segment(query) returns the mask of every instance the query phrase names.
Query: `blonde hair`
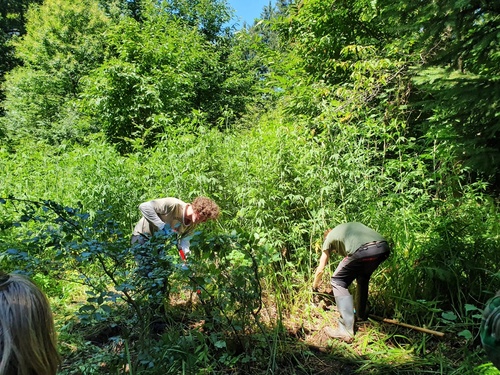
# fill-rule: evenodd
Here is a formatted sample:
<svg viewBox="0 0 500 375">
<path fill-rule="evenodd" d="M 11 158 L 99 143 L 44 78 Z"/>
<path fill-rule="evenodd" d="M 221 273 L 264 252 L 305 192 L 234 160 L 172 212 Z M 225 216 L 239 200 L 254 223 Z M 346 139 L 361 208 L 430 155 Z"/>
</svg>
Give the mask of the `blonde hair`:
<svg viewBox="0 0 500 375">
<path fill-rule="evenodd" d="M 61 363 L 56 344 L 56 337 L 52 312 L 47 298 L 36 285 L 23 276 L 12 274 L 7 274 L 0 271 L 0 375 L 55 375 Z"/>
</svg>

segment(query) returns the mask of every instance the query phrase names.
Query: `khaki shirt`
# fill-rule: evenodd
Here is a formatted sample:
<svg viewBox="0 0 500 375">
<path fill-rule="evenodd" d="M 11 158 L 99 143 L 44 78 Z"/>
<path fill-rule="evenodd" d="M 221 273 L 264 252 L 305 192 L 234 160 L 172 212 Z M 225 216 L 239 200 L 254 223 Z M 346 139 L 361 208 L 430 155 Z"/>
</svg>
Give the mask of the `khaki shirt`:
<svg viewBox="0 0 500 375">
<path fill-rule="evenodd" d="M 143 216 L 136 225 L 133 231 L 133 235 L 138 235 L 143 234 L 149 237 L 164 226 L 168 224 L 171 228 L 181 236 L 192 232 L 196 225 L 192 224 L 186 225 L 184 216 L 188 204 L 176 198 L 161 198 L 142 203 L 139 205 L 139 209 L 143 215 Z"/>
</svg>

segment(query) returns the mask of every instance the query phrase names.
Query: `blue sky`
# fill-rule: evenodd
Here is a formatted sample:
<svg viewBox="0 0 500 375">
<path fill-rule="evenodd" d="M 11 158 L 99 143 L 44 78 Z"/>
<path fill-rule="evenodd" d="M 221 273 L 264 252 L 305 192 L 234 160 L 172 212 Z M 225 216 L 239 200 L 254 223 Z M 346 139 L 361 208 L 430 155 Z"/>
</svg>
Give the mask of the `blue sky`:
<svg viewBox="0 0 500 375">
<path fill-rule="evenodd" d="M 264 7 L 265 6 L 269 5 L 269 0 L 227 0 L 228 4 L 233 8 L 234 8 L 236 13 L 235 17 L 240 17 L 239 23 L 241 27 L 244 20 L 247 24 L 252 25 L 255 18 L 260 18 L 260 16 Z M 271 4 L 274 5 L 275 4 L 275 0 L 271 0 Z"/>
</svg>

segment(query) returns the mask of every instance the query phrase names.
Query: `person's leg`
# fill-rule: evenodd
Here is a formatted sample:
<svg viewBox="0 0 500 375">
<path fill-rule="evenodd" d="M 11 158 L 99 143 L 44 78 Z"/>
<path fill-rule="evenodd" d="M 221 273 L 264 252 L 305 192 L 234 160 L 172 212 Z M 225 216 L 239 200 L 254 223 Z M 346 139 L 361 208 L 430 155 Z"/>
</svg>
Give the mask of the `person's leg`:
<svg viewBox="0 0 500 375">
<path fill-rule="evenodd" d="M 338 325 L 335 329 L 330 327 L 325 327 L 324 331 L 329 337 L 339 339 L 349 343 L 352 342 L 354 335 L 354 307 L 352 294 L 347 296 L 343 296 L 335 297 L 337 308 L 341 316 L 338 320 Z"/>
<path fill-rule="evenodd" d="M 142 235 L 133 235 L 131 238 L 131 245 L 133 245 L 136 243 L 142 245 L 148 241 L 148 239 L 146 236 Z"/>
<path fill-rule="evenodd" d="M 387 259 L 390 253 L 386 244 L 385 243 L 379 246 L 372 246 L 360 249 L 356 254 L 358 258 L 358 273 L 356 279 L 357 286 L 356 293 L 356 316 L 361 320 L 366 320 L 368 316 L 367 306 L 369 291 L 369 283 L 371 276 L 373 273 L 383 261 Z M 381 249 L 385 252 L 380 253 Z"/>
<path fill-rule="evenodd" d="M 350 257 L 346 257 L 340 262 L 331 279 L 332 290 L 340 316 L 337 328 L 325 327 L 324 332 L 330 337 L 340 339 L 351 343 L 354 335 L 354 308 L 353 297 L 349 292 L 348 288 L 355 278 L 357 270 L 356 260 Z"/>
<path fill-rule="evenodd" d="M 332 291 L 336 301 L 339 312 L 341 316 L 337 330 L 326 326 L 325 331 L 330 337 L 343 339 L 344 341 L 351 342 L 354 334 L 354 307 L 353 298 L 348 289 L 354 279 L 358 279 L 357 307 L 360 312 L 360 317 L 366 318 L 366 308 L 368 297 L 368 286 L 371 275 L 381 262 L 382 263 L 389 255 L 389 249 L 386 243 L 359 249 L 356 253 L 349 257 L 345 257 L 340 263 L 331 278 Z"/>
<path fill-rule="evenodd" d="M 351 295 L 348 288 L 352 283 L 356 276 L 356 268 L 354 263 L 353 265 L 353 259 L 349 257 L 345 257 L 339 264 L 333 274 L 331 278 L 332 294 L 333 292 L 334 297 L 347 296 Z"/>
<path fill-rule="evenodd" d="M 356 290 L 356 317 L 360 320 L 366 320 L 368 316 L 367 306 L 369 287 L 369 281 L 370 277 L 365 275 L 356 278 L 357 287 Z"/>
</svg>

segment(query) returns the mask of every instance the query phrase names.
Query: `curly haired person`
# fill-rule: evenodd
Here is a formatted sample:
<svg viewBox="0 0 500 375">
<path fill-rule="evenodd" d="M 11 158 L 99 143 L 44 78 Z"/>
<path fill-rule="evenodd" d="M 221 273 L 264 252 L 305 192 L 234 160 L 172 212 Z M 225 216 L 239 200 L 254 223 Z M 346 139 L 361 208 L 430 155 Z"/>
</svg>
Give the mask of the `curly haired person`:
<svg viewBox="0 0 500 375">
<path fill-rule="evenodd" d="M 179 249 L 183 258 L 189 254 L 190 250 L 190 235 L 198 224 L 210 220 L 215 220 L 219 216 L 220 210 L 217 204 L 212 200 L 206 197 L 200 196 L 195 199 L 192 203 L 186 203 L 179 199 L 171 197 L 155 199 L 140 204 L 138 209 L 142 212 L 142 217 L 134 228 L 131 240 L 132 244 L 138 243 L 143 244 L 148 241 L 153 234 L 158 231 L 162 231 L 166 234 L 170 235 L 173 233 L 177 234 Z"/>
</svg>

